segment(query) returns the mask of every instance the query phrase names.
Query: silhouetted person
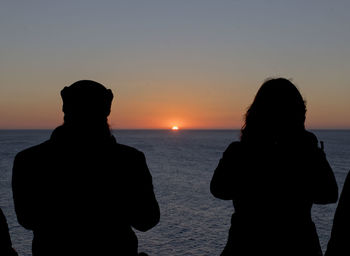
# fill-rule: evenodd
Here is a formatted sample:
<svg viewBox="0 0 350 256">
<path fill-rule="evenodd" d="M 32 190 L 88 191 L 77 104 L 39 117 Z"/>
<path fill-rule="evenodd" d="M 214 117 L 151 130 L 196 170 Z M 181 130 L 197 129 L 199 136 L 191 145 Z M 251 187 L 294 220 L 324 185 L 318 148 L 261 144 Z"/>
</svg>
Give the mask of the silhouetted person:
<svg viewBox="0 0 350 256">
<path fill-rule="evenodd" d="M 152 178 L 147 166 L 144 154 L 136 149 L 117 143 L 115 138 L 111 135 L 107 120 L 110 111 L 113 94 L 102 85 L 92 81 L 83 80 L 64 88 L 61 92 L 63 102 L 64 124 L 56 128 L 48 141 L 20 152 L 16 157 L 14 162 L 12 183 L 15 208 L 19 223 L 27 229 L 32 230 L 34 235 L 32 247 L 33 255 L 119 255 L 132 256 L 137 255 L 138 240 L 131 227 L 141 231 L 146 231 L 155 226 L 159 221 L 160 211 L 153 191 Z"/>
<path fill-rule="evenodd" d="M 318 146 L 318 142 L 315 136 L 304 128 L 306 109 L 304 101 L 298 90 L 289 80 L 279 78 L 266 81 L 259 90 L 245 117 L 245 123 L 241 131 L 241 138 L 239 142 L 234 142 L 227 148 L 214 173 L 210 186 L 211 192 L 215 197 L 225 200 L 232 200 L 235 211 L 231 219 L 231 226 L 226 247 L 221 255 L 277 255 L 281 256 L 290 255 L 322 255 L 318 237 L 315 226 L 311 218 L 311 208 L 313 204 L 326 204 L 336 202 L 338 195 L 337 185 L 332 170 L 327 161 L 324 153 Z"/>
<path fill-rule="evenodd" d="M 8 227 L 7 223 L 6 218 L 3 213 L 1 209 L 0 210 L 0 255 L 3 256 L 18 256 L 17 252 L 13 249 L 11 241 Z"/>
<path fill-rule="evenodd" d="M 333 226 L 330 240 L 328 244 L 327 250 L 325 256 L 341 256 L 350 255 L 350 171 L 346 178 L 342 191 L 334 217 Z"/>
</svg>

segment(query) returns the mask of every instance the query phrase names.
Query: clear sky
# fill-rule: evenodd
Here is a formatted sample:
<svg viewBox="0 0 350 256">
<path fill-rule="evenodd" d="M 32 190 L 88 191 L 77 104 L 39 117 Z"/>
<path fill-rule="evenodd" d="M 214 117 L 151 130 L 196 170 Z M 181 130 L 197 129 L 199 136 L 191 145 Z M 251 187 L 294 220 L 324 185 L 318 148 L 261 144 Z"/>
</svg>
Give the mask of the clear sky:
<svg viewBox="0 0 350 256">
<path fill-rule="evenodd" d="M 112 128 L 168 128 L 174 124 L 182 128 L 241 128 L 244 113 L 252 101 L 257 90 L 267 77 L 281 77 L 291 78 L 307 101 L 307 127 L 312 128 L 350 128 L 350 1 L 332 0 L 254 0 L 177 0 L 73 1 L 24 1 L 2 0 L 0 7 L 0 129 L 13 128 L 53 128 L 62 123 L 60 89 L 78 80 L 85 79 L 96 80 L 112 90 L 116 96 L 109 121 Z"/>
</svg>

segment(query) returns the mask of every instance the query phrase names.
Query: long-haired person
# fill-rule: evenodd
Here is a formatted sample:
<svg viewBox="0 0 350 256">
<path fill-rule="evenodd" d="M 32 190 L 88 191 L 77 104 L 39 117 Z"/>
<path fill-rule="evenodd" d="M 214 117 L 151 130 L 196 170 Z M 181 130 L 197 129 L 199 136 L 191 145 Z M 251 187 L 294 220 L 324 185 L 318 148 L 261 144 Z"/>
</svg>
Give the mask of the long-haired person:
<svg viewBox="0 0 350 256">
<path fill-rule="evenodd" d="M 295 85 L 285 78 L 268 79 L 259 89 L 245 116 L 245 123 L 241 131 L 240 141 L 234 142 L 227 148 L 214 173 L 210 186 L 211 192 L 215 197 L 225 200 L 232 200 L 235 211 L 232 216 L 228 240 L 225 248 L 221 255 L 300 255 L 314 256 L 322 254 L 316 229 L 311 217 L 311 209 L 313 204 L 326 204 L 336 202 L 338 195 L 337 185 L 331 168 L 326 159 L 325 153 L 319 146 L 315 136 L 304 128 L 306 109 L 305 102 Z"/>
<path fill-rule="evenodd" d="M 27 229 L 32 230 L 34 235 L 32 247 L 33 255 L 113 255 L 136 256 L 138 244 L 136 236 L 131 227 L 141 231 L 146 231 L 158 223 L 160 214 L 158 205 L 153 191 L 152 178 L 147 166 L 144 154 L 136 149 L 117 143 L 115 138 L 111 134 L 107 121 L 113 97 L 111 90 L 96 82 L 83 79 L 60 91 L 63 101 L 64 124 L 54 130 L 49 140 L 18 153 L 14 161 L 12 185 L 16 213 L 19 223 Z"/>
</svg>

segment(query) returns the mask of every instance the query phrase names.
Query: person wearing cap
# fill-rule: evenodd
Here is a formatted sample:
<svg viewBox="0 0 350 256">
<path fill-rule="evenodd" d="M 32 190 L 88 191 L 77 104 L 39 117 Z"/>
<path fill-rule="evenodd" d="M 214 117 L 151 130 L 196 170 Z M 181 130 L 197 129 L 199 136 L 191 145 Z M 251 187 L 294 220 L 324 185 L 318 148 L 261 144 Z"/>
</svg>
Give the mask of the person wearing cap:
<svg viewBox="0 0 350 256">
<path fill-rule="evenodd" d="M 54 130 L 49 140 L 18 153 L 15 159 L 13 169 L 12 185 L 15 209 L 19 223 L 25 228 L 33 231 L 32 251 L 34 256 L 43 255 L 116 255 L 131 256 L 138 255 L 138 243 L 137 238 L 132 228 L 142 231 L 147 231 L 156 225 L 159 221 L 160 213 L 158 204 L 153 190 L 152 177 L 148 169 L 144 154 L 134 148 L 117 143 L 108 126 L 107 118 L 110 112 L 113 95 L 112 91 L 97 82 L 86 80 L 81 80 L 60 91 L 63 101 L 64 123 Z"/>
</svg>

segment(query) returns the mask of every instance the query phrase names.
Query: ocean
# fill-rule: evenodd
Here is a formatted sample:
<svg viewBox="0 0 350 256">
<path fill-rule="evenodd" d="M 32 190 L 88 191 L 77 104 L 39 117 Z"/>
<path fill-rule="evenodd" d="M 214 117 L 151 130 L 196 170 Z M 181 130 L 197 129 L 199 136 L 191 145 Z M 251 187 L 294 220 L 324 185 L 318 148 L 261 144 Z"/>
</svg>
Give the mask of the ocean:
<svg viewBox="0 0 350 256">
<path fill-rule="evenodd" d="M 223 152 L 232 141 L 239 140 L 239 130 L 181 130 L 177 131 L 165 130 L 112 130 L 119 143 L 130 145 L 144 152 L 152 175 L 155 191 L 161 210 L 161 220 L 159 224 L 148 232 L 136 232 L 139 239 L 139 252 L 143 251 L 152 256 L 172 255 L 176 256 L 203 255 L 219 255 L 226 243 L 231 215 L 234 210 L 231 202 L 216 199 L 210 194 L 209 187 L 210 181 L 214 171 Z M 21 227 L 17 222 L 13 205 L 11 187 L 11 175 L 14 156 L 20 151 L 48 139 L 52 131 L 48 130 L 0 130 L 0 206 L 6 215 L 14 248 L 18 251 L 20 256 L 31 256 L 31 247 L 32 233 Z M 350 130 L 315 130 L 314 132 L 318 138 L 324 142 L 327 158 L 333 169 L 340 189 L 341 190 L 346 175 L 350 168 Z M 317 228 L 323 250 L 326 248 L 330 233 L 336 204 L 322 206 L 318 205 L 313 206 L 312 215 Z"/>
</svg>

